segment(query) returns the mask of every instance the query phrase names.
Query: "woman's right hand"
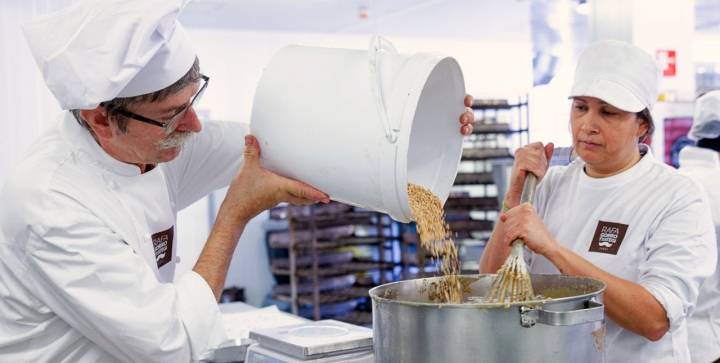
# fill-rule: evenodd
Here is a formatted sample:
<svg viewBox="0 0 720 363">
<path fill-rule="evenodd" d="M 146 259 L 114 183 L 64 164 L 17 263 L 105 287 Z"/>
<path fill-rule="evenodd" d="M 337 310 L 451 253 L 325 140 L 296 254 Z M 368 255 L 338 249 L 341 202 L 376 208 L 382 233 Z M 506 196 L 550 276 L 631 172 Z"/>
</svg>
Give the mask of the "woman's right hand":
<svg viewBox="0 0 720 363">
<path fill-rule="evenodd" d="M 509 209 L 519 205 L 525 177 L 529 172 L 535 175 L 539 182 L 544 176 L 548 168 L 554 149 L 554 144 L 549 142 L 546 146 L 539 142 L 535 142 L 527 145 L 516 150 L 515 155 L 515 160 L 513 166 L 509 185 L 504 200 L 505 207 Z"/>
<path fill-rule="evenodd" d="M 245 148 L 243 166 L 238 174 L 231 183 L 223 203 L 222 208 L 225 212 L 230 213 L 238 219 L 247 221 L 263 211 L 273 207 L 282 202 L 300 205 L 314 204 L 319 202 L 328 203 L 329 199 L 328 195 L 304 183 L 278 175 L 264 168 L 260 162 L 260 148 L 257 139 L 249 134 L 245 139 Z"/>
</svg>

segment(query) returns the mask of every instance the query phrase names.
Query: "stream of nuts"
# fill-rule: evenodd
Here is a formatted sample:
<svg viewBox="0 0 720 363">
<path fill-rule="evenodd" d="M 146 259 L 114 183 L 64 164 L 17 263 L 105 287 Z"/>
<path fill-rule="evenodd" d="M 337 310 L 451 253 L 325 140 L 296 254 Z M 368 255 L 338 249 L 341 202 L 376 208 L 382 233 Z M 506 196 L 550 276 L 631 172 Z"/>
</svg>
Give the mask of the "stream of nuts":
<svg viewBox="0 0 720 363">
<path fill-rule="evenodd" d="M 439 261 L 439 267 L 442 277 L 436 282 L 430 283 L 427 287 L 429 300 L 438 303 L 461 303 L 463 299 L 463 293 L 465 289 L 459 277 L 460 269 L 457 249 L 453 239 L 448 225 L 445 221 L 444 209 L 439 199 L 429 190 L 421 186 L 410 183 L 408 187 L 409 204 L 416 222 L 421 246 L 431 254 L 435 260 Z"/>
</svg>

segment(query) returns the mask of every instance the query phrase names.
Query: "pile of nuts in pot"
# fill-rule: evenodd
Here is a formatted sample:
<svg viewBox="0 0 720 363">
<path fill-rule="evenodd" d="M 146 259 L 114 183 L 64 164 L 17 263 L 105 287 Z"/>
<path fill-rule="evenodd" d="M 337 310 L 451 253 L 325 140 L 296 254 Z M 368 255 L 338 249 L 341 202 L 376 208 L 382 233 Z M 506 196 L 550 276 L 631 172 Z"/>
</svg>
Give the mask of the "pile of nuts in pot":
<svg viewBox="0 0 720 363">
<path fill-rule="evenodd" d="M 423 187 L 410 183 L 408 187 L 408 193 L 410 208 L 417 224 L 421 246 L 431 254 L 440 264 L 439 269 L 443 276 L 435 283 L 431 283 L 428 287 L 428 296 L 431 301 L 438 303 L 462 303 L 464 287 L 459 277 L 459 263 L 457 250 L 448 225 L 445 221 L 443 206 L 439 199 L 430 191 Z"/>
</svg>

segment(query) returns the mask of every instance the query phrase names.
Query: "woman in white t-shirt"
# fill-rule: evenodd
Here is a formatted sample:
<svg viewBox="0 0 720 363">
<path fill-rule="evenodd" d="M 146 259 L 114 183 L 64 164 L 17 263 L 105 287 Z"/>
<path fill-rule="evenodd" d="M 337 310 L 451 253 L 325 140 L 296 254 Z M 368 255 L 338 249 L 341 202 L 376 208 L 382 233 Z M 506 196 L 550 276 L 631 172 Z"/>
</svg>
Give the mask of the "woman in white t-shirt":
<svg viewBox="0 0 720 363">
<path fill-rule="evenodd" d="M 532 251 L 531 273 L 558 273 L 596 278 L 608 284 L 603 297 L 607 319 L 606 352 L 608 362 L 690 362 L 688 346 L 686 320 L 692 314 L 701 282 L 714 271 L 716 262 L 715 237 L 708 204 L 698 186 L 689 179 L 654 158 L 649 148 L 640 142 L 652 133 L 653 123 L 649 110 L 656 99 L 657 69 L 653 58 L 635 46 L 620 41 L 600 41 L 589 46 L 579 58 L 570 97 L 572 101 L 570 123 L 577 159 L 566 166 L 547 167 L 554 145 L 531 144 L 517 150 L 510 184 L 504 200 L 502 213 L 480 262 L 482 273 L 495 273 L 508 256 L 511 241 L 521 237 Z M 540 178 L 534 207 L 528 204 L 519 205 L 520 193 L 527 171 Z"/>
</svg>

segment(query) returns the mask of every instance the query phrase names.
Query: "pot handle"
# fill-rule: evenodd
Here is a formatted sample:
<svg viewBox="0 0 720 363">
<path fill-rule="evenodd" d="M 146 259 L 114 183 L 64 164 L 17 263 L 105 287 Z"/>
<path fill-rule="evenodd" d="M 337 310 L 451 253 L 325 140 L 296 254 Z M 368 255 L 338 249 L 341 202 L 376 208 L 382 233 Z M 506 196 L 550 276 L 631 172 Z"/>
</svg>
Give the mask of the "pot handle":
<svg viewBox="0 0 720 363">
<path fill-rule="evenodd" d="M 557 311 L 545 310 L 541 308 L 535 308 L 524 306 L 520 306 L 521 324 L 524 327 L 531 327 L 538 323 L 553 326 L 562 326 L 577 325 L 604 320 L 604 304 L 589 300 L 585 308 L 577 310 L 565 311 Z"/>
</svg>

